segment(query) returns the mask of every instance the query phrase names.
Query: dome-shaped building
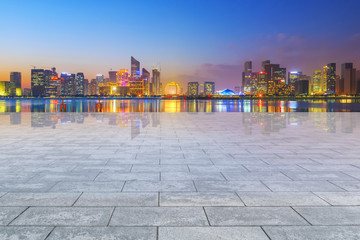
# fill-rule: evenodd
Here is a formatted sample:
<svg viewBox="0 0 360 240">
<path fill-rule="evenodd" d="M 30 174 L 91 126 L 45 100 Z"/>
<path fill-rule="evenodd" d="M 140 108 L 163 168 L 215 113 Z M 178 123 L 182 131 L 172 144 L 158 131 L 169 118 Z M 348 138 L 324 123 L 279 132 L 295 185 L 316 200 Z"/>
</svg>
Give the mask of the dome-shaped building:
<svg viewBox="0 0 360 240">
<path fill-rule="evenodd" d="M 236 95 L 235 92 L 229 89 L 224 89 L 226 90 L 220 91 L 217 93 L 220 95 Z"/>
<path fill-rule="evenodd" d="M 167 84 L 166 85 L 164 89 L 165 94 L 168 95 L 178 95 L 182 94 L 182 90 L 179 84 L 175 82 L 171 82 Z"/>
</svg>

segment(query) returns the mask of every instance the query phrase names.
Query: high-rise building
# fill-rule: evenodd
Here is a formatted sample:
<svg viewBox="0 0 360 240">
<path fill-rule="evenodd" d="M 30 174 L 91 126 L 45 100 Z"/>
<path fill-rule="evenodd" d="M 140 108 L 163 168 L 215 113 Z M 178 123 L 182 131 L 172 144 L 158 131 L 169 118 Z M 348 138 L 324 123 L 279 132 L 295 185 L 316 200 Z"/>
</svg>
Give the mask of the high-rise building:
<svg viewBox="0 0 360 240">
<path fill-rule="evenodd" d="M 266 73 L 267 90 L 267 94 L 270 95 L 274 95 L 276 94 L 277 84 L 281 83 L 279 82 L 285 83 L 286 81 L 286 68 L 280 68 L 280 65 L 278 64 L 270 64 L 270 61 L 268 60 L 264 61 L 263 61 L 262 65 L 264 69 L 265 75 Z"/>
<path fill-rule="evenodd" d="M 131 57 L 131 78 L 133 78 L 138 79 L 140 76 L 140 62 L 138 61 L 133 57 Z"/>
<path fill-rule="evenodd" d="M 262 63 L 262 71 L 265 71 L 265 67 L 266 65 L 270 65 L 270 60 L 263 60 Z"/>
<path fill-rule="evenodd" d="M 193 96 L 197 96 L 199 93 L 199 83 L 197 82 L 188 82 L 188 95 Z"/>
<path fill-rule="evenodd" d="M 45 77 L 45 73 L 44 69 L 31 69 L 31 84 L 32 96 L 37 97 L 46 95 L 45 86 L 47 85 Z"/>
<path fill-rule="evenodd" d="M 96 76 L 97 84 L 105 84 L 105 79 L 103 74 L 97 74 Z"/>
<path fill-rule="evenodd" d="M 117 71 L 109 71 L 109 82 L 114 83 L 118 82 L 117 81 Z"/>
<path fill-rule="evenodd" d="M 56 68 L 52 68 L 51 70 L 46 70 L 44 71 L 45 81 L 45 95 L 48 96 L 53 96 L 57 95 L 58 87 L 57 89 L 57 84 L 54 85 L 54 81 L 52 79 L 56 78 L 58 75 L 56 71 Z M 58 83 L 57 81 L 56 83 Z"/>
<path fill-rule="evenodd" d="M 296 82 L 300 80 L 300 76 L 302 75 L 302 72 L 289 72 L 288 75 L 288 83 L 290 86 L 292 90 L 292 94 L 295 94 Z"/>
<path fill-rule="evenodd" d="M 61 84 L 61 95 L 64 96 L 70 96 L 75 95 L 76 91 L 75 76 L 75 74 L 73 74 L 64 72 L 60 74 Z"/>
<path fill-rule="evenodd" d="M 130 86 L 130 74 L 128 73 L 128 69 L 120 69 L 117 73 L 117 83 L 121 86 Z"/>
<path fill-rule="evenodd" d="M 341 69 L 341 77 L 338 86 L 338 94 L 351 95 L 356 94 L 357 89 L 356 80 L 356 69 L 353 68 L 353 63 L 343 63 Z"/>
<path fill-rule="evenodd" d="M 97 82 L 97 79 L 92 79 L 90 85 L 91 89 L 89 90 L 91 93 L 91 95 L 98 95 L 99 93 L 99 86 Z"/>
<path fill-rule="evenodd" d="M 9 95 L 10 87 L 10 82 L 6 81 L 0 81 L 0 96 L 7 96 Z"/>
<path fill-rule="evenodd" d="M 153 89 L 154 93 L 152 93 L 156 96 L 160 96 L 162 91 L 161 88 L 160 76 L 160 72 L 159 69 L 155 68 L 153 68 L 152 73 L 152 79 Z"/>
<path fill-rule="evenodd" d="M 215 82 L 205 82 L 204 85 L 204 94 L 207 95 L 213 95 L 215 92 Z"/>
<path fill-rule="evenodd" d="M 75 95 L 79 95 L 81 96 L 85 95 L 84 92 L 84 73 L 78 72 L 80 73 L 77 73 L 75 81 Z"/>
<path fill-rule="evenodd" d="M 49 83 L 49 88 L 47 90 L 47 96 L 60 96 L 61 94 L 61 80 L 58 76 L 54 76 L 50 78 Z"/>
<path fill-rule="evenodd" d="M 84 79 L 83 83 L 84 95 L 84 96 L 91 95 L 90 93 L 89 95 L 89 83 L 88 79 Z"/>
<path fill-rule="evenodd" d="M 296 80 L 295 87 L 295 94 L 298 95 L 309 95 L 309 80 L 305 77 L 306 78 L 302 78 L 297 81 Z"/>
<path fill-rule="evenodd" d="M 327 93 L 330 94 L 335 94 L 336 86 L 336 63 L 328 63 L 330 64 L 327 64 L 326 72 L 327 70 L 326 77 L 326 85 Z"/>
<path fill-rule="evenodd" d="M 144 85 L 144 95 L 149 96 L 150 94 L 150 85 L 151 87 L 150 81 L 151 83 L 150 78 L 150 72 L 148 71 L 144 68 L 142 70 L 141 80 L 143 81 Z"/>
<path fill-rule="evenodd" d="M 322 91 L 322 71 L 320 70 L 316 70 L 313 74 L 312 89 L 312 93 L 317 94 L 321 93 Z"/>
<path fill-rule="evenodd" d="M 244 93 L 250 93 L 252 88 L 251 83 L 252 64 L 252 62 L 250 61 L 246 61 L 244 64 L 244 71 L 242 77 L 242 88 Z"/>
<path fill-rule="evenodd" d="M 21 96 L 21 72 L 11 72 L 10 75 L 10 95 L 13 96 Z"/>
</svg>

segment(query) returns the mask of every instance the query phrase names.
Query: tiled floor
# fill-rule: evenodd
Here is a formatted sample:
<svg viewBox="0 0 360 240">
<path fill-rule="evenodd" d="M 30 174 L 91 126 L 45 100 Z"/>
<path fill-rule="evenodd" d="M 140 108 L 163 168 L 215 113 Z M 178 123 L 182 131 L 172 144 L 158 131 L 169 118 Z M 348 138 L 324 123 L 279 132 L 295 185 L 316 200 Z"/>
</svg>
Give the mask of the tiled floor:
<svg viewBox="0 0 360 240">
<path fill-rule="evenodd" d="M 0 115 L 0 239 L 147 239 L 151 240 L 244 239 L 334 239 L 360 239 L 360 113 L 131 113 L 12 113 Z"/>
</svg>

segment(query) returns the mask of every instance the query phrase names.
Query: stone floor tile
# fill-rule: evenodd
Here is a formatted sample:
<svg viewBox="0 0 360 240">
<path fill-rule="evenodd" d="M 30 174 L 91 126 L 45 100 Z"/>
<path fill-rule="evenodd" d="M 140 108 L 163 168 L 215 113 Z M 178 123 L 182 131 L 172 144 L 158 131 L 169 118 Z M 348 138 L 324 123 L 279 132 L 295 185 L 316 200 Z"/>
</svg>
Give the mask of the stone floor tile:
<svg viewBox="0 0 360 240">
<path fill-rule="evenodd" d="M 108 224 L 111 215 L 113 211 L 113 207 L 93 207 L 89 208 L 85 207 L 31 207 L 22 214 L 11 223 L 11 225 L 41 226 L 105 226 Z"/>
<path fill-rule="evenodd" d="M 281 181 L 290 181 L 291 179 L 285 175 L 283 173 L 274 171 L 275 172 L 222 172 L 226 179 L 230 181 L 241 181 L 262 180 Z"/>
<path fill-rule="evenodd" d="M 308 181 L 327 180 L 337 180 L 341 181 L 346 180 L 352 181 L 356 180 L 356 179 L 348 175 L 341 172 L 337 172 L 331 171 L 333 172 L 323 171 L 314 171 L 312 172 L 283 172 L 284 174 L 293 180 L 298 181 L 305 181 L 310 180 Z"/>
<path fill-rule="evenodd" d="M 211 240 L 217 240 L 221 239 L 226 240 L 262 240 L 268 240 L 268 238 L 265 234 L 260 227 L 159 227 L 159 240 L 198 240 L 202 239 Z"/>
<path fill-rule="evenodd" d="M 139 239 L 146 240 L 156 240 L 156 235 L 157 235 L 155 227 L 56 227 L 49 237 L 48 240 L 86 240 L 113 240 L 117 239 L 122 240 L 135 240 Z"/>
<path fill-rule="evenodd" d="M 127 181 L 124 187 L 123 192 L 135 192 L 133 191 L 139 192 L 137 191 L 144 192 L 157 192 L 170 191 L 174 192 L 181 191 L 196 191 L 196 190 L 192 181 Z"/>
<path fill-rule="evenodd" d="M 12 221 L 23 212 L 26 208 L 27 207 L 0 207 L 0 225 L 6 225 L 10 223 Z"/>
<path fill-rule="evenodd" d="M 239 192 L 238 194 L 244 203 L 248 206 L 320 206 L 329 205 L 324 201 L 320 198 L 310 192 Z"/>
<path fill-rule="evenodd" d="M 264 229 L 266 233 L 271 239 L 282 240 L 298 240 L 302 239 L 311 240 L 356 240 L 360 239 L 360 228 L 357 226 L 266 226 L 262 229 Z"/>
<path fill-rule="evenodd" d="M 42 193 L 32 193 L 7 193 L 4 197 L 0 198 L 0 206 L 71 206 L 77 199 L 80 195 L 80 193 L 48 193 L 50 192 Z"/>
<path fill-rule="evenodd" d="M 330 181 L 333 183 L 337 186 L 347 191 L 351 191 L 355 192 L 356 191 L 360 191 L 360 181 Z"/>
<path fill-rule="evenodd" d="M 266 186 L 259 181 L 195 181 L 196 189 L 201 192 L 214 191 L 218 191 L 222 192 L 227 191 L 270 191 Z"/>
<path fill-rule="evenodd" d="M 226 180 L 221 173 L 198 173 L 174 172 L 170 172 L 172 173 L 166 172 L 162 172 L 161 175 L 161 180 L 205 180 L 224 181 Z"/>
<path fill-rule="evenodd" d="M 164 192 L 160 194 L 160 206 L 244 206 L 243 202 L 240 199 L 235 193 L 231 192 Z"/>
<path fill-rule="evenodd" d="M 131 170 L 131 172 L 163 172 L 161 173 L 168 172 L 189 172 L 189 169 L 187 165 L 185 164 L 163 165 L 165 164 L 157 165 L 143 165 L 137 164 L 139 165 L 134 165 Z"/>
<path fill-rule="evenodd" d="M 99 182 L 87 181 L 85 182 L 60 182 L 54 186 L 51 190 L 51 192 L 121 192 L 122 189 L 124 185 L 124 181 Z"/>
<path fill-rule="evenodd" d="M 208 226 L 208 223 L 203 208 L 199 207 L 117 207 L 111 219 L 110 226 Z"/>
<path fill-rule="evenodd" d="M 121 193 L 115 192 L 113 193 L 109 192 L 104 193 L 83 193 L 74 206 L 145 206 L 158 206 L 158 193 Z"/>
<path fill-rule="evenodd" d="M 360 225 L 360 206 L 356 206 L 340 207 L 330 206 L 332 207 L 295 207 L 295 210 L 305 218 L 309 222 L 314 225 Z"/>
<path fill-rule="evenodd" d="M 212 226 L 254 226 L 256 225 L 260 226 L 267 225 L 309 225 L 300 215 L 298 215 L 295 211 L 289 207 L 204 207 L 211 225 Z"/>
<path fill-rule="evenodd" d="M 160 174 L 158 173 L 100 173 L 99 176 L 97 176 L 95 181 L 126 181 L 141 180 L 156 181 L 160 180 Z"/>
<path fill-rule="evenodd" d="M 0 226 L 0 239 L 5 240 L 41 240 L 45 239 L 48 234 L 52 231 L 53 227 L 19 227 L 9 226 L 3 227 L 5 226 Z"/>
<path fill-rule="evenodd" d="M 360 203 L 360 192 L 315 192 L 316 196 L 317 195 L 332 205 L 358 205 L 359 207 Z"/>
<path fill-rule="evenodd" d="M 293 192 L 300 191 L 300 192 L 307 191 L 316 191 L 329 192 L 344 191 L 343 189 L 334 185 L 329 182 L 325 181 L 263 181 L 263 183 L 267 186 L 273 191 L 288 191 L 286 192 L 295 191 Z"/>
</svg>

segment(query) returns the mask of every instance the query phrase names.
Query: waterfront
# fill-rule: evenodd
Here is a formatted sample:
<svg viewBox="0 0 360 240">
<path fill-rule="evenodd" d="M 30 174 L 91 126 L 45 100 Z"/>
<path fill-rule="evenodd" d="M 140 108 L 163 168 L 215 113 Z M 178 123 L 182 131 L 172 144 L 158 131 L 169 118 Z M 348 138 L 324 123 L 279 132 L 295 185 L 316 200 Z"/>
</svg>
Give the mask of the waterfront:
<svg viewBox="0 0 360 240">
<path fill-rule="evenodd" d="M 102 113 L 77 113 L 10 112 L 0 114 L 0 239 L 147 239 L 151 240 L 244 239 L 358 239 L 360 235 L 360 140 L 360 113 L 317 113 L 301 112 L 279 113 L 166 113 L 162 112 Z"/>
<path fill-rule="evenodd" d="M 253 100 L 189 100 L 131 99 L 111 99 L 101 98 L 100 101 L 102 105 L 101 111 L 110 113 L 119 112 L 360 112 L 360 99 L 331 99 L 327 100 L 323 99 L 297 100 L 263 100 L 259 99 Z M 9 112 L 61 112 L 62 99 L 26 99 L 0 100 L 0 113 Z M 75 99 L 65 99 L 63 104 L 66 104 L 66 112 L 97 112 L 96 104 L 100 102 L 96 99 L 83 98 Z"/>
</svg>

